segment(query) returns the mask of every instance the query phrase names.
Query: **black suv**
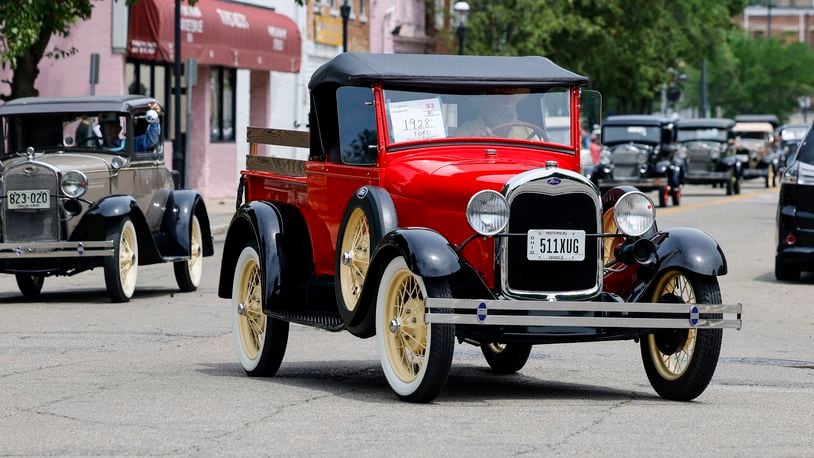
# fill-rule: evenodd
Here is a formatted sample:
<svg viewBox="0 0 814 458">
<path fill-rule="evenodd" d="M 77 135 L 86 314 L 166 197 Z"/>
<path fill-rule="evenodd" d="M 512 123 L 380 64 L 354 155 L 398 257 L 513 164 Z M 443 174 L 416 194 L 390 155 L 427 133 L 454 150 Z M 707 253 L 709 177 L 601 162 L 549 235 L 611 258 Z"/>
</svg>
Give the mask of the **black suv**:
<svg viewBox="0 0 814 458">
<path fill-rule="evenodd" d="M 778 280 L 791 281 L 799 279 L 801 271 L 814 271 L 814 135 L 810 129 L 798 150 L 788 159 L 786 169 L 782 176 L 781 181 L 777 218 L 778 236 L 775 263 L 775 275 Z"/>
<path fill-rule="evenodd" d="M 591 179 L 600 189 L 605 190 L 621 185 L 632 185 L 644 192 L 658 191 L 658 199 L 660 207 L 665 207 L 670 196 L 675 206 L 680 204 L 683 169 L 681 161 L 675 157 L 678 149 L 676 122 L 676 118 L 654 115 L 624 115 L 608 117 L 603 124 L 601 137 L 603 145 L 599 164 L 592 170 Z"/>
</svg>

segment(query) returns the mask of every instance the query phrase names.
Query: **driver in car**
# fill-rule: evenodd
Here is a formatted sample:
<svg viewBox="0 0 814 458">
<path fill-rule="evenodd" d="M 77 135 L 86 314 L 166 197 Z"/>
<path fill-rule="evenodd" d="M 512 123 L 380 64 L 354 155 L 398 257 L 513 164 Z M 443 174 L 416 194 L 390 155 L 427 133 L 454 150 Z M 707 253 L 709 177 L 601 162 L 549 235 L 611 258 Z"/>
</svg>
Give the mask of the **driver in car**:
<svg viewBox="0 0 814 458">
<path fill-rule="evenodd" d="M 466 122 L 459 126 L 455 135 L 459 137 L 497 137 L 541 141 L 543 136 L 542 128 L 532 124 L 518 119 L 516 107 L 519 102 L 528 96 L 529 90 L 515 90 L 508 92 L 491 93 L 487 95 L 472 96 L 479 118 Z"/>
<path fill-rule="evenodd" d="M 115 152 L 124 150 L 125 146 L 125 139 L 120 137 L 122 128 L 119 116 L 115 113 L 103 113 L 99 118 L 99 124 L 101 132 L 102 146 L 103 147 Z M 148 107 L 156 113 L 154 115 L 148 111 L 147 116 L 148 126 L 144 133 L 134 138 L 134 152 L 140 152 L 147 151 L 154 147 L 159 141 L 161 132 L 160 127 L 159 116 L 161 109 L 157 103 L 153 103 Z"/>
</svg>

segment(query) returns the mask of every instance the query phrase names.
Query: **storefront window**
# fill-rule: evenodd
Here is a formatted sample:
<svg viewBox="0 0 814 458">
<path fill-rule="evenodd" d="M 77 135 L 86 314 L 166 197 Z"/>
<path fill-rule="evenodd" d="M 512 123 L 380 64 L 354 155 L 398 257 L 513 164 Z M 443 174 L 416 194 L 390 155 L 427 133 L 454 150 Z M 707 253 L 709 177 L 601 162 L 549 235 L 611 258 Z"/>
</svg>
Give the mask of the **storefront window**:
<svg viewBox="0 0 814 458">
<path fill-rule="evenodd" d="M 236 70 L 222 67 L 213 67 L 209 79 L 211 102 L 210 133 L 210 140 L 214 142 L 235 141 L 235 125 L 234 125 L 236 106 L 235 90 Z"/>
</svg>

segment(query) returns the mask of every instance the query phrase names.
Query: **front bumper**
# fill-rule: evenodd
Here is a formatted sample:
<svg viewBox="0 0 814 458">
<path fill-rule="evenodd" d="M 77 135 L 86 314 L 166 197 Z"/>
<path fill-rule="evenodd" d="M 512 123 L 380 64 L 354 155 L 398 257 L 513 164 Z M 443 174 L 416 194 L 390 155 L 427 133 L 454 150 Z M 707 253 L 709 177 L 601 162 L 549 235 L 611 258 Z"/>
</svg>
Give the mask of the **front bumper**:
<svg viewBox="0 0 814 458">
<path fill-rule="evenodd" d="M 564 301 L 495 300 L 427 298 L 425 302 L 426 310 L 426 323 L 489 326 L 551 326 L 605 328 L 670 329 L 693 328 L 730 328 L 741 329 L 742 305 L 659 303 L 588 302 Z M 720 313 L 721 318 L 709 316 Z"/>
<path fill-rule="evenodd" d="M 114 252 L 114 241 L 88 241 L 86 242 L 37 242 L 15 243 L 0 243 L 0 259 L 20 259 L 43 258 L 76 258 L 113 256 Z"/>
</svg>

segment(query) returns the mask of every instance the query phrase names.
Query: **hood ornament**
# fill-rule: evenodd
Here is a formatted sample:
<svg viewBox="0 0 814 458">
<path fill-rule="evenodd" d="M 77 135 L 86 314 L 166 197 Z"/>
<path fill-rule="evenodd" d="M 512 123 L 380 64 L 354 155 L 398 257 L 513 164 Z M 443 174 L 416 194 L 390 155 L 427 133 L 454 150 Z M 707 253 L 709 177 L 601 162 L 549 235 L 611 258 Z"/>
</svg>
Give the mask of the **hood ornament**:
<svg viewBox="0 0 814 458">
<path fill-rule="evenodd" d="M 34 155 L 35 151 L 33 147 L 32 146 L 28 146 L 26 150 L 26 154 L 27 158 L 29 161 L 33 161 L 34 159 Z"/>
</svg>

